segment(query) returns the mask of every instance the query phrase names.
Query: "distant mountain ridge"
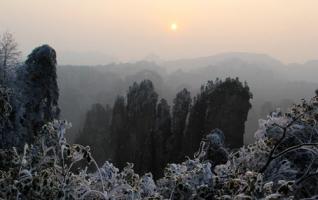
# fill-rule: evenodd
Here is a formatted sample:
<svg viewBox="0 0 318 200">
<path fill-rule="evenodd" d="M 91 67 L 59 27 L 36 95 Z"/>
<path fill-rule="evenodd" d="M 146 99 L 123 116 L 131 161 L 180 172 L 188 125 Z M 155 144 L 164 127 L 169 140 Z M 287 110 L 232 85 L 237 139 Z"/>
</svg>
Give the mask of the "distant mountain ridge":
<svg viewBox="0 0 318 200">
<path fill-rule="evenodd" d="M 173 71 L 179 68 L 183 70 L 187 71 L 193 68 L 194 65 L 198 68 L 204 67 L 212 65 L 218 65 L 226 62 L 233 61 L 241 61 L 245 63 L 254 64 L 263 63 L 264 65 L 273 67 L 275 66 L 279 66 L 283 65 L 283 63 L 277 59 L 274 58 L 266 54 L 249 53 L 243 52 L 232 52 L 228 53 L 223 53 L 210 56 L 194 58 L 192 59 L 181 59 L 163 62 L 162 65 L 168 69 Z"/>
</svg>

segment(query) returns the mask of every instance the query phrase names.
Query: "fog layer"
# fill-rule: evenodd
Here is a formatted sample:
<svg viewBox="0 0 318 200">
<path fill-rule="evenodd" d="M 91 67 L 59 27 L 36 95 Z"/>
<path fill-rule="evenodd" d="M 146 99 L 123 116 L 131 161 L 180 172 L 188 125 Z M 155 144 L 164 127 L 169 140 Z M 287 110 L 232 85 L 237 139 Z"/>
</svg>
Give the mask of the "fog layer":
<svg viewBox="0 0 318 200">
<path fill-rule="evenodd" d="M 311 61 L 304 64 L 299 64 L 285 65 L 278 60 L 263 54 L 229 53 L 214 56 L 163 62 L 158 62 L 142 61 L 131 63 L 125 63 L 113 64 L 102 66 L 60 66 L 58 69 L 58 78 L 60 90 L 60 105 L 62 112 L 62 118 L 67 119 L 73 123 L 70 138 L 74 138 L 81 129 L 85 119 L 85 115 L 92 105 L 96 103 L 113 105 L 114 99 L 119 95 L 125 95 L 129 87 L 135 81 L 139 82 L 145 79 L 151 80 L 160 97 L 165 98 L 171 103 L 176 93 L 186 87 L 191 93 L 192 97 L 198 93 L 201 84 L 209 80 L 215 80 L 216 78 L 239 77 L 241 81 L 247 81 L 251 91 L 253 93 L 252 108 L 249 113 L 246 125 L 245 138 L 245 143 L 249 143 L 253 141 L 253 135 L 258 126 L 258 118 L 266 118 L 266 115 L 277 108 L 284 110 L 292 104 L 303 98 L 309 98 L 313 96 L 314 92 L 318 87 L 318 82 L 316 77 L 318 61 Z"/>
</svg>

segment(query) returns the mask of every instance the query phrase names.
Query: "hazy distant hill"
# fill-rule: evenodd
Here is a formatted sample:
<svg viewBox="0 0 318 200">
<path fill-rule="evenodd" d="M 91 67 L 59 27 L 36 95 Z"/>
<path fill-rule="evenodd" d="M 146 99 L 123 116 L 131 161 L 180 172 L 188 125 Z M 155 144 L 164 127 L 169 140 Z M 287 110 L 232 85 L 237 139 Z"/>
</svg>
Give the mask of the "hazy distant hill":
<svg viewBox="0 0 318 200">
<path fill-rule="evenodd" d="M 59 55 L 58 59 L 58 63 L 62 65 L 91 65 L 108 64 L 116 61 L 116 58 L 112 56 L 108 55 L 98 52 L 60 52 Z"/>
<path fill-rule="evenodd" d="M 187 71 L 192 69 L 196 69 L 204 67 L 211 65 L 217 65 L 229 62 L 233 62 L 242 61 L 242 62 L 256 65 L 260 65 L 260 64 L 264 67 L 269 68 L 273 68 L 277 66 L 281 66 L 283 64 L 278 60 L 265 54 L 246 53 L 242 52 L 232 52 L 230 53 L 224 53 L 211 56 L 203 57 L 188 59 L 182 59 L 170 61 L 163 62 L 162 65 L 163 66 L 172 71 L 174 70 L 181 69 Z"/>
<path fill-rule="evenodd" d="M 72 134 L 76 134 L 80 130 L 82 122 L 85 118 L 85 114 L 92 104 L 96 103 L 107 104 L 112 104 L 115 97 L 119 94 L 125 94 L 129 86 L 135 81 L 140 81 L 144 79 L 150 79 L 153 83 L 160 96 L 166 98 L 170 103 L 174 97 L 174 94 L 184 88 L 188 88 L 191 92 L 193 97 L 199 90 L 200 85 L 208 80 L 215 80 L 215 78 L 235 77 L 239 77 L 241 81 L 247 81 L 253 94 L 252 106 L 246 126 L 246 130 L 245 141 L 250 143 L 253 139 L 253 134 L 257 127 L 257 119 L 267 117 L 262 113 L 267 113 L 276 107 L 286 108 L 293 102 L 303 98 L 310 98 L 318 87 L 318 82 L 317 78 L 318 70 L 318 61 L 312 61 L 302 64 L 292 64 L 286 65 L 268 55 L 248 53 L 225 53 L 207 57 L 161 62 L 156 63 L 147 61 L 142 61 L 131 63 L 116 63 L 105 65 L 101 65 L 93 67 L 89 66 L 60 66 L 58 69 L 58 79 L 61 92 L 60 103 L 63 118 L 67 119 L 73 123 Z"/>
<path fill-rule="evenodd" d="M 318 82 L 318 60 L 313 60 L 309 61 L 305 62 L 307 63 L 301 64 L 296 63 L 287 65 L 286 72 L 287 75 L 288 73 L 288 78 L 291 80 L 305 80 L 313 82 Z"/>
</svg>

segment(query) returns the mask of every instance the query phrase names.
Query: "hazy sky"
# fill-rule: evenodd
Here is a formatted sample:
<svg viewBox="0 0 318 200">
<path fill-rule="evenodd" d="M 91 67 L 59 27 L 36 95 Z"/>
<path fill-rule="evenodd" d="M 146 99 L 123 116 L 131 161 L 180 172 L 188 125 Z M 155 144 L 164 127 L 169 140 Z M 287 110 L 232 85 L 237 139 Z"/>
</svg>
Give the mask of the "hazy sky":
<svg viewBox="0 0 318 200">
<path fill-rule="evenodd" d="M 217 53 L 237 51 L 261 53 L 265 53 L 280 59 L 285 62 L 302 62 L 306 60 L 318 58 L 318 0 L 0 0 L 0 32 L 7 31 L 13 32 L 22 50 L 28 52 L 34 47 L 47 42 L 59 52 L 96 52 L 114 56 L 122 60 L 129 60 L 140 59 L 151 53 L 156 54 L 164 59 L 170 59 L 213 55 Z M 179 27 L 174 33 L 170 28 L 172 23 L 176 23 Z"/>
</svg>

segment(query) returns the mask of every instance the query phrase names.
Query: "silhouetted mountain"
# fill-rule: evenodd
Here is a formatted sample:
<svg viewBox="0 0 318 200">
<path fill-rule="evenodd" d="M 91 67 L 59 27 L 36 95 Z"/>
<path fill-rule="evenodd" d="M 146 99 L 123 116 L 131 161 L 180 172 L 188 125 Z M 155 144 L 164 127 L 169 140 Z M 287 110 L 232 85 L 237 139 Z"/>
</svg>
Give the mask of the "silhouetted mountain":
<svg viewBox="0 0 318 200">
<path fill-rule="evenodd" d="M 250 64 L 259 65 L 260 63 L 264 66 L 263 67 L 268 69 L 268 67 L 274 68 L 275 66 L 279 66 L 283 64 L 280 61 L 265 54 L 248 53 L 242 52 L 234 52 L 230 53 L 227 53 L 219 54 L 212 56 L 203 57 L 190 59 L 182 59 L 170 61 L 167 61 L 161 64 L 169 70 L 172 71 L 179 69 L 185 70 L 186 71 L 193 70 L 197 70 L 200 68 L 212 65 L 221 65 L 228 62 L 242 62 Z"/>
</svg>

